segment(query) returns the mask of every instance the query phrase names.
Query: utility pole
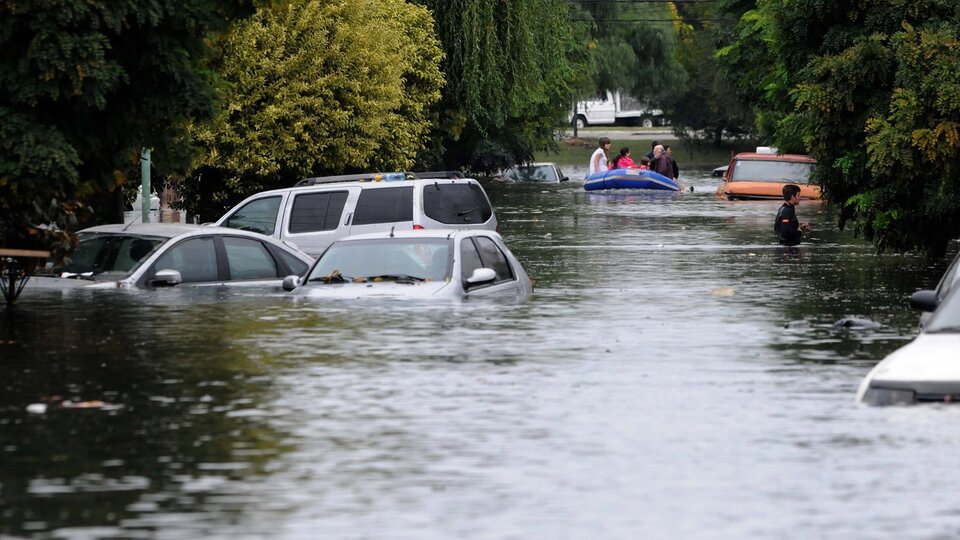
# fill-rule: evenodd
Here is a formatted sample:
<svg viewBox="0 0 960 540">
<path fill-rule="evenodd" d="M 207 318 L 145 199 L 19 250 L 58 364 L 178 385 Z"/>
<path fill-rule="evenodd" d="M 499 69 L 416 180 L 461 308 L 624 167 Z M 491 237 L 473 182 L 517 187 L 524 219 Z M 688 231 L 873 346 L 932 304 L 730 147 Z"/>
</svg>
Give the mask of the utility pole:
<svg viewBox="0 0 960 540">
<path fill-rule="evenodd" d="M 151 149 L 142 147 L 141 152 L 141 198 L 142 223 L 150 223 L 149 217 L 151 208 L 151 181 L 150 177 L 151 159 Z"/>
<path fill-rule="evenodd" d="M 578 139 L 578 102 L 576 97 L 574 98 L 573 115 L 573 137 Z"/>
</svg>

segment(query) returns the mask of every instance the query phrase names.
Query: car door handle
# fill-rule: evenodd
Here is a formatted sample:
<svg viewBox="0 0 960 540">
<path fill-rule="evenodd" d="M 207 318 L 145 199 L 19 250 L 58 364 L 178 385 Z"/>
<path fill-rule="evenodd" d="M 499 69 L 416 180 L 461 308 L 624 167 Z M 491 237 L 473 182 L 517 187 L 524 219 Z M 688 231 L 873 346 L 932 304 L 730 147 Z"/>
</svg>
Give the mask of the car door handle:
<svg viewBox="0 0 960 540">
<path fill-rule="evenodd" d="M 353 213 L 348 213 L 345 219 L 343 224 L 344 226 L 348 226 L 351 224 Z"/>
</svg>

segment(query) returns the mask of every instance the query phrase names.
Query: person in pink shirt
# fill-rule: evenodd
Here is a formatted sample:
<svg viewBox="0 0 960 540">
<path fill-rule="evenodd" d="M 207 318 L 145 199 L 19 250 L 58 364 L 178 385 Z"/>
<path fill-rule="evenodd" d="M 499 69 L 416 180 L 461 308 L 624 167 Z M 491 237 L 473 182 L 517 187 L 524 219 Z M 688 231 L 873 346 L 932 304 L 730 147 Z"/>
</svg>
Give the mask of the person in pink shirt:
<svg viewBox="0 0 960 540">
<path fill-rule="evenodd" d="M 612 169 L 633 168 L 639 168 L 630 156 L 630 151 L 629 147 L 622 147 L 619 152 L 619 155 L 613 159 L 609 166 L 612 171 Z"/>
</svg>

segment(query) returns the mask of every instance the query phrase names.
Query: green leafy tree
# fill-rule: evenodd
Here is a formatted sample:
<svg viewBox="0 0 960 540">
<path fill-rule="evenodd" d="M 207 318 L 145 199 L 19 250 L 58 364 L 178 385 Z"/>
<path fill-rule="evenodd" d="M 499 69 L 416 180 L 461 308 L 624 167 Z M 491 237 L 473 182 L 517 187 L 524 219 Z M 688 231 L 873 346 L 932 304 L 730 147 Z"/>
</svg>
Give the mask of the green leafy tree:
<svg viewBox="0 0 960 540">
<path fill-rule="evenodd" d="M 580 65 L 586 60 L 569 4 L 566 0 L 417 0 L 432 12 L 445 55 L 443 69 L 447 82 L 437 112 L 437 127 L 434 146 L 422 155 L 423 166 L 467 166 L 478 172 L 485 172 L 530 159 L 534 151 L 554 147 L 556 128 L 562 124 L 571 105 Z"/>
<path fill-rule="evenodd" d="M 418 152 L 424 147 L 432 121 L 430 108 L 439 98 L 443 81 L 439 67 L 442 55 L 428 11 L 400 0 L 310 0 L 259 11 L 254 18 L 237 28 L 226 40 L 222 62 L 216 67 L 227 84 L 223 93 L 224 111 L 212 124 L 196 124 L 191 132 L 204 151 L 191 180 L 183 183 L 191 209 L 212 220 L 237 200 L 260 190 L 291 186 L 305 176 L 360 171 L 410 169 Z"/>
<path fill-rule="evenodd" d="M 598 2 L 594 0 L 578 0 L 578 17 L 591 21 L 588 30 L 588 46 L 595 56 L 596 72 L 593 90 L 622 90 L 643 101 L 653 104 L 661 104 L 686 88 L 686 74 L 679 63 L 676 47 L 678 34 L 684 26 L 674 4 L 669 2 Z"/>
<path fill-rule="evenodd" d="M 188 120 L 213 116 L 215 100 L 212 75 L 204 66 L 210 54 L 213 33 L 226 29 L 229 22 L 253 12 L 252 0 L 116 0 L 109 2 L 67 1 L 0 2 L 0 245 L 7 247 L 47 247 L 62 255 L 74 242 L 69 230 L 77 227 L 91 204 L 98 210 L 92 221 L 107 222 L 120 219 L 122 209 L 118 188 L 135 168 L 139 147 L 151 147 L 161 173 L 189 164 L 181 145 Z"/>
<path fill-rule="evenodd" d="M 736 39 L 722 51 L 725 66 L 741 76 L 739 90 L 755 104 L 760 130 L 771 134 L 780 149 L 805 149 L 820 162 L 817 174 L 827 197 L 843 206 L 840 227 L 854 219 L 858 230 L 873 240 L 880 249 L 921 250 L 933 256 L 943 255 L 948 241 L 960 234 L 957 156 L 960 143 L 956 130 L 960 115 L 960 81 L 956 68 L 960 59 L 960 4 L 950 0 L 935 0 L 846 3 L 826 3 L 815 0 L 759 0 L 756 8 L 742 11 Z"/>
<path fill-rule="evenodd" d="M 684 22 L 679 35 L 678 54 L 679 61 L 687 77 L 688 84 L 681 90 L 666 95 L 662 102 L 676 134 L 685 137 L 690 136 L 697 140 L 708 140 L 715 145 L 720 145 L 724 137 L 746 137 L 752 135 L 754 128 L 754 114 L 748 103 L 739 97 L 734 86 L 724 77 L 717 64 L 716 47 L 726 33 L 726 19 L 720 16 L 714 2 L 682 4 L 681 16 Z"/>
</svg>

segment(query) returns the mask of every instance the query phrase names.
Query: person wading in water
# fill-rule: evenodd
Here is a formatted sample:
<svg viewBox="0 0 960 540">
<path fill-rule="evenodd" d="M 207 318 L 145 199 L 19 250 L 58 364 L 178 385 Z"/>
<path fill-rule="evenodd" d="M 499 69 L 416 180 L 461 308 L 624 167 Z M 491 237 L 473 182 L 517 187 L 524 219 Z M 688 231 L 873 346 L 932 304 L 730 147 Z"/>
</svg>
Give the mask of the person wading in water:
<svg viewBox="0 0 960 540">
<path fill-rule="evenodd" d="M 803 234 L 810 230 L 809 223 L 800 223 L 797 218 L 795 208 L 800 202 L 800 186 L 793 184 L 787 184 L 782 189 L 783 197 L 785 201 L 779 209 L 776 216 L 774 224 L 774 230 L 777 236 L 779 243 L 784 245 L 793 246 L 800 244 Z"/>
</svg>

